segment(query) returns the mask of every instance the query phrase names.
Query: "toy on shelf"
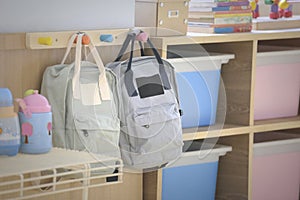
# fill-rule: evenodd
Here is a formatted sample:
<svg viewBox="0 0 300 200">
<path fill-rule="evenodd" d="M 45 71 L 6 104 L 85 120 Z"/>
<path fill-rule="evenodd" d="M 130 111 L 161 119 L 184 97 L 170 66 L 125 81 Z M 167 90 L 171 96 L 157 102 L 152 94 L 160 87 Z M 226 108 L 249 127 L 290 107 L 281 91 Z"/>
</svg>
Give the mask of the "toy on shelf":
<svg viewBox="0 0 300 200">
<path fill-rule="evenodd" d="M 252 17 L 255 18 L 259 17 L 259 8 L 258 1 L 260 0 L 251 0 L 250 3 L 251 8 L 252 12 Z"/>
<path fill-rule="evenodd" d="M 287 17 L 285 18 L 292 17 L 292 4 L 288 3 L 288 1 L 286 0 L 265 0 L 265 4 L 267 5 L 271 5 L 271 8 L 269 16 L 272 19 L 277 19 L 283 17 Z"/>
<path fill-rule="evenodd" d="M 279 17 L 292 17 L 292 4 L 288 3 L 287 0 L 281 0 L 279 3 Z"/>
</svg>

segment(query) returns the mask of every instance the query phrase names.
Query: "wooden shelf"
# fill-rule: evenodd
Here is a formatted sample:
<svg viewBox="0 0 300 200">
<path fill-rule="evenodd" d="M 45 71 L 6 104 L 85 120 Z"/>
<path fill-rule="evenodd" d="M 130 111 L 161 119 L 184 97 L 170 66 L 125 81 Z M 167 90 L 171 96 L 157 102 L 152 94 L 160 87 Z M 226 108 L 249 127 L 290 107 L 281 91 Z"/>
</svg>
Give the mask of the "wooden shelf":
<svg viewBox="0 0 300 200">
<path fill-rule="evenodd" d="M 152 39 L 156 40 L 162 40 L 164 45 L 172 45 L 189 44 L 193 44 L 197 43 L 201 44 L 206 43 L 232 42 L 246 41 L 263 40 L 283 39 L 292 38 L 300 38 L 300 28 L 295 28 L 297 29 L 279 30 L 258 30 L 250 32 L 241 33 L 221 34 L 213 34 L 199 33 L 195 33 L 191 32 L 187 33 L 187 36 L 162 37 L 155 37 Z"/>
<path fill-rule="evenodd" d="M 292 117 L 282 118 L 263 120 L 256 120 L 253 126 L 245 126 L 230 124 L 225 124 L 224 126 L 220 125 L 215 125 L 203 127 L 197 127 L 193 128 L 183 129 L 183 139 L 184 141 L 200 139 L 218 137 L 231 136 L 250 133 L 254 132 L 255 133 L 260 132 L 275 131 L 289 129 L 293 129 L 300 128 L 300 116 L 295 116 L 297 117 Z"/>
<path fill-rule="evenodd" d="M 184 141 L 200 139 L 218 137 L 230 136 L 244 134 L 251 132 L 251 127 L 249 126 L 244 126 L 228 124 L 223 125 L 225 126 L 219 125 L 214 125 L 207 127 L 200 127 L 185 129 L 183 129 L 183 139 Z"/>
<path fill-rule="evenodd" d="M 262 132 L 271 131 L 282 130 L 287 129 L 300 128 L 300 116 L 295 116 L 297 117 L 291 117 L 275 119 L 263 120 L 255 121 L 253 128 L 253 132 Z"/>
</svg>

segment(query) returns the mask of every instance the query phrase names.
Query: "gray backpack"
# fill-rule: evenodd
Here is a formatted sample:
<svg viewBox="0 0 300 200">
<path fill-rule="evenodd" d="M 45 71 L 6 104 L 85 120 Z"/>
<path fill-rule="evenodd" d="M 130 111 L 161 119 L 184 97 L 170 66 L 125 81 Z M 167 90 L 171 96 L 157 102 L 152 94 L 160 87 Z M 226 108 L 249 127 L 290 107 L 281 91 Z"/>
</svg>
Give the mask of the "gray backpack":
<svg viewBox="0 0 300 200">
<path fill-rule="evenodd" d="M 114 71 L 118 79 L 118 87 L 120 103 L 119 117 L 121 121 L 120 144 L 121 155 L 124 163 L 128 168 L 143 170 L 156 168 L 176 159 L 181 155 L 183 142 L 182 135 L 181 121 L 179 107 L 179 101 L 174 69 L 170 63 L 160 57 L 159 54 L 149 39 L 147 41 L 151 48 L 155 56 L 145 56 L 133 58 L 133 53 L 136 34 L 133 32 L 128 34 L 124 43 L 115 62 L 107 64 L 107 67 Z M 125 61 L 119 61 L 130 43 L 131 47 L 130 58 Z"/>
<path fill-rule="evenodd" d="M 92 153 L 96 159 L 107 158 L 112 157 L 112 162 L 106 162 L 110 165 L 114 165 L 115 161 L 121 158 L 119 147 L 120 123 L 118 116 L 118 98 L 116 88 L 116 78 L 114 74 L 111 70 L 105 68 L 95 47 L 90 43 L 89 47 L 96 64 L 86 61 L 81 61 L 81 46 L 82 34 L 74 34 L 70 40 L 68 46 L 65 56 L 61 64 L 46 68 L 43 77 L 41 92 L 49 101 L 52 107 L 53 119 L 53 146 L 58 147 L 82 151 L 86 151 Z M 68 64 L 64 63 L 76 37 L 77 37 L 75 62 Z M 113 172 L 115 169 L 112 167 L 107 170 L 107 174 Z M 106 173 L 104 169 L 101 173 Z"/>
</svg>

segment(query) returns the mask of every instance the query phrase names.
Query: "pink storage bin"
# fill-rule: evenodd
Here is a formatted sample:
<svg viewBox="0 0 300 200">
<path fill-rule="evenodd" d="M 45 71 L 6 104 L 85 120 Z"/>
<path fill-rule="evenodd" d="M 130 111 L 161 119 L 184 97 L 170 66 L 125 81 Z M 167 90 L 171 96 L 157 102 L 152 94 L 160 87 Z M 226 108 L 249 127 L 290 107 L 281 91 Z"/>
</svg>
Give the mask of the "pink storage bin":
<svg viewBox="0 0 300 200">
<path fill-rule="evenodd" d="M 254 136 L 260 136 L 267 137 L 269 136 L 274 137 L 275 141 L 261 142 L 254 144 L 254 153 L 252 177 L 252 200 L 299 200 L 300 176 L 300 134 L 296 135 L 273 133 L 269 133 L 266 135 L 258 133 Z M 262 138 L 263 141 L 266 138 Z M 281 140 L 275 140 L 280 138 Z"/>
<path fill-rule="evenodd" d="M 290 117 L 298 115 L 299 102 L 300 90 L 300 50 L 287 50 L 289 51 L 284 51 L 262 52 L 257 54 L 256 73 L 255 85 L 254 102 L 254 119 L 257 120 L 286 117 Z"/>
</svg>

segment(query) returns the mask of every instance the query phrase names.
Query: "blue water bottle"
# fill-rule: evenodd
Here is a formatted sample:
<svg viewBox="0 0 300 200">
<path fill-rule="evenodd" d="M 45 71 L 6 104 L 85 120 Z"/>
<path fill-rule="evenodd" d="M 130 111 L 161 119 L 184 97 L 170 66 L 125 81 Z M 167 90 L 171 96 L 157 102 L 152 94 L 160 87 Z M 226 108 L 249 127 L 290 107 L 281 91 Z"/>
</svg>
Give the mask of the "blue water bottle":
<svg viewBox="0 0 300 200">
<path fill-rule="evenodd" d="M 20 129 L 18 115 L 14 111 L 12 94 L 8 88 L 0 88 L 0 155 L 14 156 L 18 153 L 20 145 Z"/>
</svg>

